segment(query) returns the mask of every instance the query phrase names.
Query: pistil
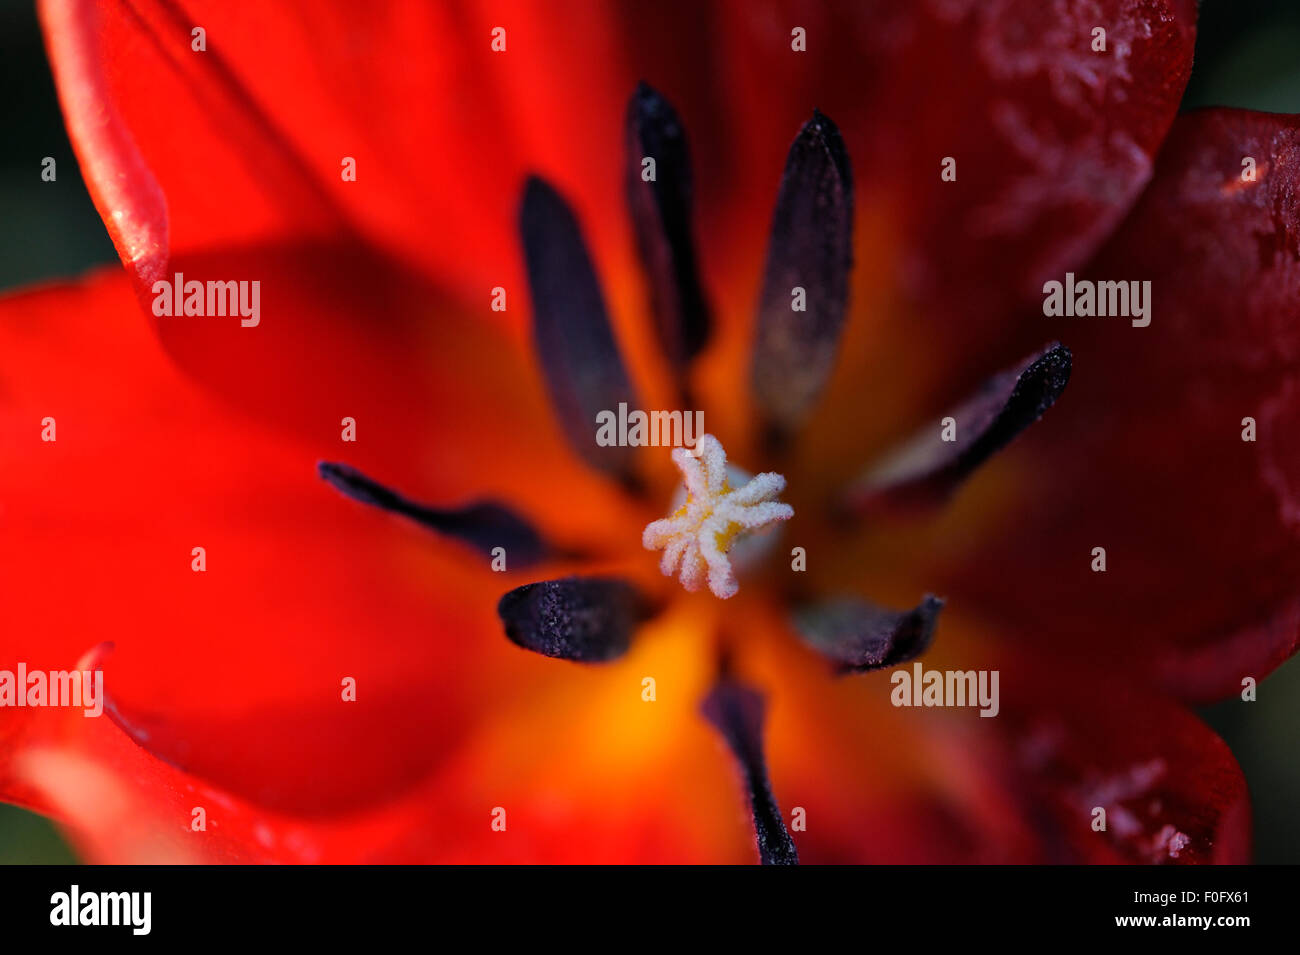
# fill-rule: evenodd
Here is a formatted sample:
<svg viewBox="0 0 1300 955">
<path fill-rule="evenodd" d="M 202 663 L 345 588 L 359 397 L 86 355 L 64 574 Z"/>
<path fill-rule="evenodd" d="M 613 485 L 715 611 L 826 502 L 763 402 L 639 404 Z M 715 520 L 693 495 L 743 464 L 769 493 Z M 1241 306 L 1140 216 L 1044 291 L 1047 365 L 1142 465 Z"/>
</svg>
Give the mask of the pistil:
<svg viewBox="0 0 1300 955">
<path fill-rule="evenodd" d="M 725 451 L 715 436 L 701 436 L 694 453 L 682 447 L 674 450 L 671 457 L 683 476 L 685 500 L 669 517 L 649 523 L 643 533 L 643 544 L 647 550 L 664 550 L 659 567 L 665 576 L 677 575 L 686 591 L 699 591 L 706 583 L 713 595 L 725 600 L 737 593 L 739 586 L 729 553 L 740 538 L 771 527 L 794 516 L 792 506 L 775 500 L 785 487 L 785 477 L 772 471 L 758 474 L 737 487 L 729 475 Z"/>
</svg>

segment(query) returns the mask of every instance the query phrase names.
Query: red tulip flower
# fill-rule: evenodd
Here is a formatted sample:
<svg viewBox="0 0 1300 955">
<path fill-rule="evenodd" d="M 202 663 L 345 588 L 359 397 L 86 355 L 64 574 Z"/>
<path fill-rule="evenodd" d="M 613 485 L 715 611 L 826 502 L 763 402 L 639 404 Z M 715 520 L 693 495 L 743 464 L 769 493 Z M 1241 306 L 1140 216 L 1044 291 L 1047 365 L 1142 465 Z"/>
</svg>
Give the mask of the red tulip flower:
<svg viewBox="0 0 1300 955">
<path fill-rule="evenodd" d="M 43 0 L 42 21 L 68 131 L 122 264 L 0 302 L 4 618 L 0 670 L 103 667 L 109 719 L 55 706 L 0 708 L 0 797 L 56 818 L 88 861 L 481 862 L 1223 862 L 1249 859 L 1249 797 L 1231 752 L 1185 705 L 1232 697 L 1289 658 L 1300 630 L 1300 377 L 1300 135 L 1296 118 L 1220 109 L 1175 116 L 1194 50 L 1193 0 L 827 3 L 350 3 Z M 704 412 L 699 454 L 597 443 L 594 420 L 620 407 Z M 1046 283 L 1149 282 L 1148 321 L 1043 314 Z M 159 288 L 186 281 L 259 283 L 257 321 L 160 306 Z M 996 707 L 930 706 L 901 680 L 921 672 L 997 674 Z"/>
</svg>

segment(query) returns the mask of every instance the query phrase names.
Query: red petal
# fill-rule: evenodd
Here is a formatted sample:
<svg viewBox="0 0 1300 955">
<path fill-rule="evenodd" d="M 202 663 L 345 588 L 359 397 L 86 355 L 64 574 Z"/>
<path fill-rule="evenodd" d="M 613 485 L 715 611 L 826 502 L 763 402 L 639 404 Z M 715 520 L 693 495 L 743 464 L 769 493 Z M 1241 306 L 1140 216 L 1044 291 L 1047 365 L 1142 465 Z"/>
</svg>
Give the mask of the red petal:
<svg viewBox="0 0 1300 955">
<path fill-rule="evenodd" d="M 826 674 L 823 661 L 783 640 L 771 642 L 761 668 L 772 696 L 768 749 L 774 791 L 787 816 L 798 806 L 806 812 L 806 830 L 793 832 L 802 862 L 821 863 L 1240 863 L 1250 860 L 1249 803 L 1244 779 L 1227 746 L 1183 706 L 1092 666 L 1062 667 L 1054 661 L 978 636 L 959 617 L 941 622 L 935 645 L 922 660 L 885 672 L 835 678 Z M 906 707 L 892 703 L 901 688 L 892 675 L 918 667 L 925 673 L 979 668 L 998 671 L 998 714 L 982 718 L 978 706 Z M 1106 809 L 1107 830 L 1092 829 L 1096 807 Z"/>
<path fill-rule="evenodd" d="M 501 591 L 524 579 L 489 572 L 481 556 L 339 496 L 315 474 L 318 459 L 347 453 L 364 466 L 422 446 L 461 463 L 444 488 L 468 482 L 486 461 L 510 459 L 495 437 L 472 436 L 481 423 L 468 408 L 489 407 L 510 392 L 482 396 L 485 371 L 473 369 L 469 381 L 431 356 L 428 368 L 446 405 L 431 429 L 407 430 L 404 409 L 429 400 L 427 388 L 358 420 L 358 442 L 340 442 L 339 407 L 329 407 L 312 441 L 260 427 L 195 388 L 176 370 L 138 315 L 126 278 L 114 269 L 78 286 L 11 297 L 0 307 L 0 348 L 6 356 L 0 434 L 10 454 L 0 476 L 3 534 L 10 560 L 0 582 L 6 620 L 0 643 L 0 668 L 64 669 L 90 646 L 111 639 L 118 648 L 106 667 L 107 688 L 137 740 L 163 756 L 247 797 L 308 813 L 386 798 L 430 772 L 477 709 L 475 673 L 505 642 L 492 610 Z M 241 330 L 237 319 L 181 318 L 198 340 L 248 342 L 250 399 L 265 393 L 255 368 L 294 346 L 284 330 L 259 344 L 258 334 L 274 324 Z M 488 475 L 483 483 L 528 483 L 540 495 L 556 492 L 542 455 L 525 475 Z M 356 704 L 341 701 L 345 677 L 357 680 Z M 194 547 L 206 548 L 206 572 L 191 570 Z M 338 320 L 317 299 L 319 330 Z M 57 441 L 41 440 L 46 417 L 54 418 Z M 344 390 L 363 403 L 375 400 L 346 382 Z M 371 359 L 359 346 L 352 357 L 359 368 Z M 593 507 L 607 523 L 616 511 Z"/>
<path fill-rule="evenodd" d="M 886 194 L 904 199 L 911 247 L 903 264 L 926 306 L 926 318 L 953 329 L 958 322 L 998 328 L 1013 304 L 1037 300 L 1043 280 L 1085 261 L 1117 224 L 1151 174 L 1153 158 L 1172 121 L 1191 68 L 1196 10 L 1192 0 L 1164 0 L 1143 4 L 1114 0 L 1085 4 L 1044 3 L 1039 0 L 1002 0 L 992 3 L 926 3 L 906 5 L 907 12 L 873 25 L 884 58 L 870 67 L 889 82 L 881 88 L 882 114 L 871 130 L 878 144 L 893 143 L 895 148 L 873 150 L 868 161 L 880 164 L 875 180 Z M 957 181 L 940 181 L 940 160 L 947 155 L 956 159 Z M 1097 29 L 1105 30 L 1105 52 L 1093 51 Z"/>
<path fill-rule="evenodd" d="M 460 677 L 473 683 L 490 714 L 461 736 L 462 749 L 413 790 L 355 812 L 303 815 L 272 811 L 165 764 L 128 739 L 112 722 L 62 710 L 4 710 L 0 719 L 0 796 L 53 815 L 66 826 L 81 853 L 93 862 L 552 862 L 749 862 L 754 838 L 738 802 L 732 767 L 696 706 L 713 676 L 703 629 L 679 615 L 617 663 L 597 669 L 560 666 L 499 641 L 493 645 L 492 679 L 462 669 Z M 331 757 L 329 771 L 344 777 L 355 771 L 351 750 Z M 662 678 L 659 699 L 644 701 L 642 679 L 649 672 Z M 422 748 L 418 734 L 394 727 L 413 751 Z M 205 809 L 207 829 L 193 829 L 194 808 Z M 234 750 L 257 743 L 247 736 L 222 742 Z M 493 827 L 498 807 L 504 810 L 505 831 Z M 321 725 L 317 733 L 328 739 L 335 725 Z M 445 688 L 433 685 L 426 706 Z"/>
<path fill-rule="evenodd" d="M 679 31 L 665 28 L 657 10 L 584 11 L 581 17 L 558 17 L 547 4 L 498 3 L 488 12 L 442 4 L 413 4 L 391 9 L 344 3 L 293 2 L 259 10 L 217 3 L 96 3 L 91 0 L 42 0 L 42 18 L 69 131 L 98 207 L 144 295 L 155 279 L 204 267 L 228 268 L 230 248 L 261 258 L 241 275 L 205 274 L 200 278 L 261 278 L 269 297 L 273 284 L 263 270 L 289 267 L 278 250 L 316 243 L 335 252 L 307 265 L 322 281 L 313 309 L 338 291 L 330 273 L 369 244 L 433 277 L 441 294 L 426 293 L 427 308 L 453 300 L 473 319 L 513 319 L 520 328 L 527 298 L 517 219 L 518 198 L 528 172 L 542 173 L 573 200 L 610 300 L 635 373 L 652 378 L 655 370 L 641 282 L 623 197 L 623 119 L 626 100 L 640 75 L 679 78 L 713 102 L 700 60 L 683 60 Z M 282 395 L 319 409 L 321 388 L 339 385 L 300 368 L 347 326 L 324 333 L 308 324 L 280 330 L 295 347 L 274 356 Z M 369 316 L 368 298 L 388 309 L 383 325 L 428 317 L 394 314 L 390 268 L 353 292 L 349 308 Z M 229 367 L 199 375 L 233 391 L 241 356 Z M 456 359 L 468 363 L 490 353 L 465 339 Z M 399 385 L 387 374 L 364 378 L 354 375 L 361 389 Z M 507 52 L 493 53 L 491 30 L 499 25 L 507 29 Z M 507 290 L 507 312 L 488 308 L 497 285 Z M 342 157 L 357 159 L 356 182 L 341 179 Z M 194 51 L 192 29 L 205 31 L 206 50 Z M 419 362 L 420 350 L 393 348 L 411 363 Z M 676 16 L 694 29 L 697 14 L 689 9 Z M 281 404 L 258 397 L 260 416 Z M 700 126 L 722 110 L 698 110 Z M 349 332 L 373 335 L 374 324 Z M 176 352 L 188 366 L 197 356 Z"/>
<path fill-rule="evenodd" d="M 293 2 L 255 9 L 210 2 L 95 3 L 91 0 L 42 0 L 43 22 L 71 137 L 100 210 L 126 262 L 152 276 L 168 251 L 182 253 L 223 245 L 335 236 L 354 228 L 485 309 L 493 286 L 523 289 L 514 223 L 518 192 L 528 171 L 542 172 L 576 198 L 599 246 L 626 245 L 619 178 L 622 111 L 638 75 L 622 54 L 614 12 L 587 8 L 580 17 L 561 17 L 542 3 L 497 3 L 490 11 L 430 3 L 378 8 L 348 3 Z M 506 53 L 490 49 L 496 26 L 506 29 Z M 342 179 L 344 157 L 356 160 L 356 181 Z M 206 50 L 193 50 L 195 28 L 204 29 Z"/>
<path fill-rule="evenodd" d="M 808 67 L 798 57 L 776 76 L 837 119 L 853 160 L 859 210 L 851 318 L 835 379 L 806 440 L 808 456 L 824 473 L 833 459 L 846 477 L 874 451 L 884 451 L 917 425 L 913 414 L 936 412 L 964 398 L 984 377 L 1022 357 L 1005 339 L 1020 307 L 1038 301 L 1045 278 L 1083 265 L 1122 219 L 1149 178 L 1154 157 L 1172 121 L 1191 68 L 1196 10 L 1193 0 L 1046 2 L 1042 0 L 918 0 L 844 5 L 840 16 L 803 14 L 764 18 L 736 16 L 736 32 L 762 32 L 769 46 L 789 45 L 789 24 L 802 23 L 809 28 Z M 796 118 L 764 106 L 764 116 L 778 127 L 748 134 L 750 140 L 778 138 Z M 743 75 L 748 87 L 757 88 L 767 64 L 758 59 Z M 956 181 L 940 179 L 945 156 L 956 160 Z M 1094 28 L 1106 32 L 1106 52 L 1092 52 Z M 830 91 L 821 80 L 823 69 L 840 80 Z M 1030 347 L 1060 334 L 1046 331 Z"/>
<path fill-rule="evenodd" d="M 757 289 L 770 206 L 790 139 L 816 106 L 841 123 L 870 218 L 861 225 L 857 302 L 903 275 L 931 316 L 976 337 L 1045 272 L 1082 260 L 1124 211 L 1143 182 L 1191 67 L 1193 0 L 1158 0 L 1139 6 L 1111 0 L 1064 12 L 1038 2 L 871 4 L 836 7 L 668 4 L 559 16 L 546 3 L 499 2 L 488 12 L 425 3 L 384 11 L 357 4 L 287 3 L 256 11 L 229 4 L 42 0 L 43 19 L 70 132 L 97 201 L 128 263 L 157 267 L 163 253 L 306 236 L 334 236 L 354 228 L 480 306 L 494 286 L 523 287 L 513 213 L 526 173 L 539 171 L 574 199 L 619 314 L 645 314 L 621 187 L 623 105 L 641 77 L 675 102 L 694 144 L 705 273 L 726 289 Z M 958 181 L 940 182 L 940 159 L 958 158 Z M 747 308 L 720 317 L 741 340 Z M 808 53 L 791 50 L 793 28 L 806 29 Z M 340 178 L 345 155 L 358 160 L 356 182 Z M 1107 53 L 1091 51 L 1096 26 L 1107 29 Z M 507 52 L 492 52 L 492 29 L 506 29 Z M 206 30 L 206 51 L 192 49 L 195 27 Z"/>
<path fill-rule="evenodd" d="M 635 538 L 644 520 L 628 529 L 618 523 L 629 511 L 616 485 L 593 474 L 565 444 L 524 336 L 449 306 L 424 280 L 359 244 L 343 242 L 258 246 L 176 256 L 171 264 L 185 280 L 240 280 L 261 282 L 261 323 L 246 329 L 236 317 L 155 317 L 166 352 L 190 376 L 254 420 L 298 436 L 324 451 L 319 457 L 349 464 L 430 504 L 461 504 L 470 498 L 501 497 L 543 526 L 558 521 L 564 533 Z M 592 495 L 592 507 L 559 514 L 552 505 L 560 488 Z M 340 443 L 345 417 L 356 422 L 356 441 Z"/>
<path fill-rule="evenodd" d="M 1015 619 L 1025 634 L 1053 633 L 1065 652 L 1145 671 L 1187 699 L 1211 700 L 1239 693 L 1245 677 L 1260 680 L 1296 650 L 1300 627 L 1296 582 L 1300 574 L 1300 452 L 1293 437 L 1300 426 L 1300 379 L 1294 370 L 1300 344 L 1300 119 L 1224 110 L 1186 115 L 1178 121 L 1149 192 L 1086 278 L 1151 281 L 1151 325 L 1136 329 L 1127 318 L 1033 319 L 1028 334 L 1058 333 L 1075 352 L 1075 376 L 1048 425 L 1010 453 L 1003 483 L 989 485 L 991 497 L 971 502 L 987 532 L 951 583 L 995 614 Z M 1258 180 L 1243 182 L 1243 156 L 1256 159 Z M 1257 441 L 1243 441 L 1243 418 L 1256 419 Z M 1106 548 L 1106 572 L 1093 572 L 1095 547 Z"/>
</svg>

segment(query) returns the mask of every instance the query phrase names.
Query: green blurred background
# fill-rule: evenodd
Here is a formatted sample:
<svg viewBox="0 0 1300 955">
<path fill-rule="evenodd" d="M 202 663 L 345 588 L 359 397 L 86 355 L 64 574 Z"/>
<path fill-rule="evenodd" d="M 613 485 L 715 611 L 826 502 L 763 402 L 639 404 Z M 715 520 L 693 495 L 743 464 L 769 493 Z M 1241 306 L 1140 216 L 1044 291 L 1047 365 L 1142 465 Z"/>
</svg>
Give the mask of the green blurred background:
<svg viewBox="0 0 1300 955">
<path fill-rule="evenodd" d="M 0 68 L 4 81 L 4 119 L 0 145 L 0 289 L 78 273 L 94 265 L 117 261 L 112 246 L 80 179 L 62 122 L 32 4 L 23 0 L 0 0 Z M 1221 105 L 1289 113 L 1300 113 L 1300 0 L 1202 0 L 1194 70 L 1183 107 Z M 1300 860 L 1300 660 L 1294 659 L 1261 684 L 1257 703 L 1226 702 L 1202 711 L 1204 716 L 1232 748 L 1250 784 L 1254 808 L 1256 862 L 1294 863 Z M 54 827 L 41 817 L 0 803 L 0 864 L 76 862 L 76 858 Z M 57 184 L 39 181 L 41 158 L 55 156 L 59 173 Z"/>
</svg>

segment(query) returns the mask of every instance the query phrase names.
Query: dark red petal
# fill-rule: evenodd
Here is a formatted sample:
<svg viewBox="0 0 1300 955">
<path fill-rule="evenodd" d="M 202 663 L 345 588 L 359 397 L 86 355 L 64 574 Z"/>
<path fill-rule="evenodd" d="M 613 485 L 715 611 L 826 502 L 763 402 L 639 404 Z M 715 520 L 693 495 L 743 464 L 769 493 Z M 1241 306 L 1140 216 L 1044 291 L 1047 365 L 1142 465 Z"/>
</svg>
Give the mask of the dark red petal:
<svg viewBox="0 0 1300 955">
<path fill-rule="evenodd" d="M 866 132 L 876 148 L 852 151 L 864 157 L 863 180 L 870 178 L 903 218 L 907 248 L 901 264 L 920 312 L 906 321 L 911 335 L 930 344 L 930 334 L 942 334 L 947 349 L 974 342 L 987 350 L 1018 304 L 1037 301 L 1043 281 L 1086 262 L 1125 214 L 1150 176 L 1154 156 L 1173 119 L 1191 68 L 1196 10 L 1194 0 L 1100 0 L 1094 3 L 1053 4 L 1032 0 L 1001 0 L 991 3 L 884 4 L 862 57 L 875 114 Z M 956 181 L 941 180 L 941 161 L 948 156 L 956 161 Z M 1094 30 L 1105 30 L 1105 52 L 1093 52 Z"/>
<path fill-rule="evenodd" d="M 1182 705 L 1107 670 L 1108 661 L 1063 666 L 1051 657 L 970 629 L 970 621 L 951 614 L 945 618 L 945 635 L 920 662 L 847 680 L 829 674 L 823 660 L 788 640 L 774 644 L 762 678 L 775 680 L 767 746 L 770 769 L 783 803 L 799 810 L 807 829 L 796 833 L 804 863 L 1242 863 L 1250 860 L 1250 807 L 1245 781 L 1228 747 Z M 980 716 L 981 706 L 903 706 L 901 697 L 914 701 L 916 669 L 922 674 L 997 670 L 997 715 Z M 1094 809 L 1106 809 L 1106 830 L 1093 830 Z M 1056 636 L 1049 629 L 1035 634 L 1040 646 L 1053 647 Z"/>
<path fill-rule="evenodd" d="M 772 181 L 786 142 L 781 136 L 813 104 L 836 118 L 844 132 L 862 190 L 894 199 L 918 239 L 920 231 L 941 243 L 932 249 L 918 242 L 909 252 L 938 269 L 952 260 L 949 295 L 956 295 L 971 256 L 995 262 L 996 252 L 962 248 L 973 225 L 994 244 L 1012 243 L 1034 252 L 1029 232 L 1036 227 L 1057 247 L 1068 244 L 1077 224 L 1092 225 L 1088 212 L 1113 211 L 1124 190 L 1141 187 L 1141 157 L 1123 154 L 1130 143 L 1150 159 L 1172 120 L 1191 67 L 1196 5 L 1192 0 L 1156 0 L 1138 5 L 1122 0 L 1061 4 L 1016 0 L 901 3 L 888 0 L 814 6 L 791 0 L 772 3 L 762 17 L 744 0 L 726 0 L 717 13 L 718 89 L 734 99 L 732 150 L 757 149 L 752 170 L 733 160 L 727 165 L 747 178 Z M 1107 168 L 1108 162 L 1140 175 L 1115 179 L 1119 191 L 1083 196 L 1088 173 Z M 1051 151 L 1036 157 L 1006 113 L 1020 116 Z M 1046 181 L 1045 162 L 1067 176 L 1066 190 L 1026 188 Z M 940 181 L 940 159 L 951 154 L 959 159 L 956 183 Z M 990 198 L 1002 195 L 1011 218 L 998 233 Z M 807 53 L 792 52 L 792 28 L 805 29 Z M 1107 52 L 1094 54 L 1092 31 L 1106 28 Z M 1049 224 L 1045 213 L 1056 207 L 1074 219 Z M 672 17 L 662 14 L 660 30 L 672 26 Z M 980 280 L 986 288 L 996 284 L 991 274 Z M 960 228 L 944 236 L 945 222 Z"/>
<path fill-rule="evenodd" d="M 1023 781 L 1023 810 L 1042 834 L 1045 861 L 1111 861 L 1128 863 L 1243 864 L 1251 859 L 1249 798 L 1244 778 L 1227 746 L 1191 713 L 1142 686 L 1088 669 L 1056 670 L 1056 679 L 1045 679 L 1041 668 L 1011 665 L 1004 669 L 1000 689 L 1004 709 L 994 722 L 1003 720 L 1013 775 Z M 1099 832 L 1094 826 L 1097 808 L 1106 809 L 1106 829 Z"/>
<path fill-rule="evenodd" d="M 1083 266 L 1136 201 L 1174 116 L 1192 64 L 1195 0 L 1099 0 L 1093 3 L 1045 3 L 1040 0 L 880 2 L 790 10 L 767 20 L 736 15 L 738 35 L 760 34 L 768 49 L 789 48 L 790 23 L 808 27 L 808 54 L 791 54 L 787 94 L 811 97 L 839 123 L 854 164 L 859 216 L 851 316 L 834 377 L 803 441 L 823 470 L 868 448 L 883 450 L 919 425 L 919 415 L 961 400 L 991 371 L 1020 358 L 1026 343 L 1009 340 L 1020 309 L 1039 306 L 1043 280 Z M 767 64 L 757 57 L 752 67 L 738 67 L 737 89 L 762 83 Z M 768 109 L 762 135 L 772 136 L 783 106 Z M 825 96 L 822 70 L 841 76 L 840 88 Z M 1106 53 L 1091 50 L 1095 28 L 1106 29 Z M 956 160 L 956 181 L 940 178 L 945 156 Z M 1048 331 L 1026 345 L 1032 348 L 1061 333 Z M 842 426 L 855 421 L 852 437 Z"/>
<path fill-rule="evenodd" d="M 1134 328 L 1128 318 L 1035 318 L 1028 334 L 1060 333 L 1076 355 L 1069 400 L 1007 456 L 1001 495 L 981 501 L 979 520 L 991 530 L 974 548 L 949 547 L 951 588 L 1017 624 L 1028 638 L 1050 631 L 1064 652 L 1147 673 L 1187 699 L 1210 700 L 1241 693 L 1244 678 L 1261 679 L 1296 650 L 1300 627 L 1300 444 L 1300 375 L 1300 119 L 1224 110 L 1180 117 L 1148 194 L 1085 279 L 1151 281 L 1150 325 Z M 1243 181 L 1244 157 L 1257 162 L 1257 180 Z M 1105 548 L 1105 572 L 1094 572 L 1094 548 Z M 1255 419 L 1256 441 L 1243 441 L 1245 418 Z"/>
</svg>

